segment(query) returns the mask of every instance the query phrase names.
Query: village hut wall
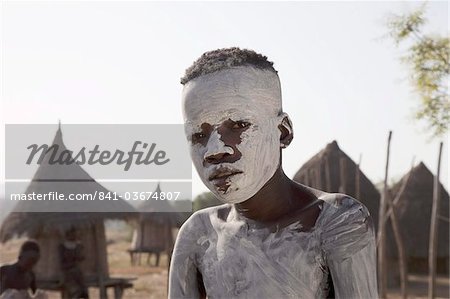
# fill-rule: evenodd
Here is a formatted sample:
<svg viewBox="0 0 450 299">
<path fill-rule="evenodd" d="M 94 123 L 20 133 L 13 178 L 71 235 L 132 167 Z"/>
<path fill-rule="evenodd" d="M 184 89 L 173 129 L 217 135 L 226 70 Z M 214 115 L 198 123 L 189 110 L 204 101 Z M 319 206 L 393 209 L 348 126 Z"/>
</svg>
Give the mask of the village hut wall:
<svg viewBox="0 0 450 299">
<path fill-rule="evenodd" d="M 411 170 L 407 184 L 396 205 L 396 209 L 399 221 L 400 230 L 402 235 L 408 260 L 408 269 L 410 273 L 428 273 L 428 261 L 429 239 L 433 193 L 433 185 L 434 177 L 432 173 L 422 161 Z M 438 211 L 439 215 L 438 228 L 437 259 L 437 273 L 442 274 L 449 274 L 449 237 L 450 233 L 449 228 L 449 195 L 441 183 L 440 185 L 440 193 L 441 199 Z M 397 263 L 398 257 L 395 241 L 390 223 L 388 223 L 387 230 L 387 255 L 391 263 Z M 396 197 L 408 175 L 404 175 L 390 190 L 391 196 Z"/>
<path fill-rule="evenodd" d="M 169 223 L 160 223 L 149 220 L 144 220 L 139 223 L 134 231 L 131 246 L 131 250 L 142 250 L 157 249 L 169 252 L 171 251 L 174 244 L 174 240 L 172 230 L 172 225 Z"/>
<path fill-rule="evenodd" d="M 96 227 L 104 231 L 103 222 L 98 225 L 93 224 L 77 230 L 78 238 L 83 247 L 84 251 L 83 251 L 85 259 L 81 264 L 81 269 L 87 280 L 90 278 L 94 279 L 109 273 L 109 269 L 107 267 L 107 248 L 103 238 L 97 238 Z M 41 249 L 41 257 L 34 270 L 38 280 L 57 280 L 61 278 L 61 272 L 59 252 L 59 245 L 64 241 L 64 234 L 56 230 L 33 238 L 38 242 Z"/>
<path fill-rule="evenodd" d="M 357 164 L 344 152 L 340 149 L 336 141 L 332 141 L 322 150 L 306 162 L 298 171 L 294 177 L 294 181 L 304 184 L 308 186 L 328 192 L 335 193 L 339 192 L 352 196 L 364 204 L 368 209 L 374 222 L 375 228 L 377 228 L 379 208 L 380 194 L 376 188 L 363 172 L 359 168 L 359 196 L 357 193 L 356 176 L 358 169 Z"/>
</svg>

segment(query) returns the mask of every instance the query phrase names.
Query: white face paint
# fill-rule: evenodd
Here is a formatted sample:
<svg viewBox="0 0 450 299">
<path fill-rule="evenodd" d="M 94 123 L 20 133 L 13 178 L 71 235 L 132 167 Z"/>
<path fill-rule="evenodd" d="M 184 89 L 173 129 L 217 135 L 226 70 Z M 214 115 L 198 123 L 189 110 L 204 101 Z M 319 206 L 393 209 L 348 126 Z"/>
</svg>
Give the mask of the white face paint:
<svg viewBox="0 0 450 299">
<path fill-rule="evenodd" d="M 277 75 L 273 72 L 261 70 L 251 67 L 236 67 L 198 77 L 188 82 L 183 89 L 183 110 L 186 134 L 191 143 L 191 155 L 195 166 L 203 182 L 218 198 L 227 203 L 240 203 L 250 198 L 258 192 L 274 174 L 280 163 L 280 138 L 281 132 L 278 127 L 286 115 L 282 113 L 280 83 Z"/>
</svg>

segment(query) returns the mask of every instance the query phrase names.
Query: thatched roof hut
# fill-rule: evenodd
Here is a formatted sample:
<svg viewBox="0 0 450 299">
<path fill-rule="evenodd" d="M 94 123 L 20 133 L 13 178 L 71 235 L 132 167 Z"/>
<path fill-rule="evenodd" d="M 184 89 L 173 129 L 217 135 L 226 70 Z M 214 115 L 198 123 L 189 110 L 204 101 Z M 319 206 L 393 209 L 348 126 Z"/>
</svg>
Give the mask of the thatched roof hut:
<svg viewBox="0 0 450 299">
<path fill-rule="evenodd" d="M 298 171 L 294 177 L 294 181 L 304 184 L 311 187 L 323 190 L 327 192 L 341 192 L 349 195 L 357 199 L 366 205 L 371 214 L 376 226 L 378 219 L 378 210 L 380 195 L 376 188 L 360 169 L 359 172 L 359 181 L 358 179 L 357 164 L 347 155 L 340 149 L 336 141 L 332 141 L 322 150 L 306 162 Z"/>
<path fill-rule="evenodd" d="M 141 252 L 154 253 L 165 252 L 170 255 L 174 244 L 174 234 L 173 229 L 177 228 L 181 216 L 167 200 L 149 200 L 141 203 L 138 208 L 139 212 L 139 218 L 138 223 L 134 232 L 130 248 L 130 252 Z M 160 184 L 158 184 L 156 189 L 152 194 L 161 194 Z"/>
<path fill-rule="evenodd" d="M 63 202 L 26 200 L 18 202 L 10 214 L 5 218 L 0 229 L 0 241 L 3 243 L 16 236 L 24 235 L 37 241 L 41 248 L 41 258 L 36 266 L 35 270 L 38 281 L 44 281 L 57 280 L 61 277 L 58 253 L 58 245 L 62 242 L 65 232 L 73 227 L 77 230 L 85 249 L 86 257 L 82 264 L 82 268 L 87 278 L 94 277 L 98 282 L 109 276 L 108 272 L 107 256 L 104 223 L 104 219 L 127 219 L 134 215 L 134 208 L 126 202 L 120 199 L 115 201 L 88 201 L 90 202 L 68 201 Z M 76 163 L 63 165 L 49 163 L 49 157 L 51 152 L 47 152 L 42 162 L 25 192 L 27 194 L 37 193 L 44 194 L 51 192 L 58 192 L 68 196 L 68 194 L 93 194 L 97 192 L 109 192 L 103 186 L 98 183 Z M 52 145 L 58 145 L 58 151 L 67 150 L 63 142 L 61 128 L 57 132 Z M 65 212 L 61 212 L 61 205 L 64 205 Z M 70 212 L 74 210 L 78 212 Z"/>
<path fill-rule="evenodd" d="M 393 198 L 397 196 L 400 191 L 403 184 L 407 181 L 403 191 L 395 205 L 400 229 L 408 259 L 408 263 L 409 269 L 413 272 L 426 272 L 428 265 L 428 259 L 429 237 L 432 205 L 434 176 L 422 161 L 409 172 L 409 180 L 407 174 L 397 183 L 390 190 Z M 449 253 L 449 195 L 441 183 L 440 185 L 440 194 L 441 198 L 438 210 L 439 215 L 438 228 L 438 245 L 437 249 L 438 267 L 438 272 L 448 273 Z M 388 225 L 387 236 L 389 245 L 387 249 L 388 256 L 395 258 L 398 256 L 392 231 L 390 225 Z"/>
</svg>

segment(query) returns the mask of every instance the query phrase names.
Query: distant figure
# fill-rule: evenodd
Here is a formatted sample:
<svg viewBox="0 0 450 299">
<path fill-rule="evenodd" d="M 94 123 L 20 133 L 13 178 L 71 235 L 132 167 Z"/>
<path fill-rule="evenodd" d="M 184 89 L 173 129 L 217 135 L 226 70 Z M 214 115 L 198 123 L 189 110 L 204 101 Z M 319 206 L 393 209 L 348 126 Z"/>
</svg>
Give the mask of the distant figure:
<svg viewBox="0 0 450 299">
<path fill-rule="evenodd" d="M 10 265 L 5 265 L 0 267 L 0 298 L 3 299 L 31 299 L 29 298 L 43 299 L 47 298 L 46 294 L 40 291 L 36 291 L 36 285 L 35 276 L 32 270 L 40 258 L 40 249 L 38 244 L 33 241 L 26 241 L 21 247 L 17 262 Z M 29 294 L 29 289 L 31 289 L 33 296 Z"/>
<path fill-rule="evenodd" d="M 80 263 L 84 260 L 83 247 L 77 240 L 77 233 L 76 229 L 72 228 L 66 232 L 64 242 L 59 245 L 59 250 L 62 273 L 62 282 L 64 290 L 64 298 L 76 299 L 83 298 L 89 298 L 87 286 L 86 286 Z"/>
</svg>

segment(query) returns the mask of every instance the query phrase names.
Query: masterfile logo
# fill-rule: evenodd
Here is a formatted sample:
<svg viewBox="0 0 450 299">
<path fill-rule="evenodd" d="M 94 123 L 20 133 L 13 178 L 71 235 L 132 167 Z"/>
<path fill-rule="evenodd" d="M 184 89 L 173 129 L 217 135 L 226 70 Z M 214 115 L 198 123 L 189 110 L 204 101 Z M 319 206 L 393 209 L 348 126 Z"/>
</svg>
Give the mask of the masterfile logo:
<svg viewBox="0 0 450 299">
<path fill-rule="evenodd" d="M 24 212 L 94 212 L 129 213 L 139 211 L 132 207 L 144 205 L 149 212 L 189 212 L 192 208 L 191 162 L 183 125 L 28 125 L 6 125 L 6 195 L 4 200 L 20 202 L 20 210 Z"/>
<path fill-rule="evenodd" d="M 60 166 L 60 170 L 54 173 L 57 177 L 48 177 L 51 173 L 47 171 L 41 179 L 62 179 L 60 175 L 69 175 L 68 179 L 77 179 L 75 172 L 68 170 L 70 166 L 76 165 L 81 166 L 96 179 L 191 179 L 192 169 L 187 142 L 184 133 L 184 127 L 180 124 L 158 125 L 122 125 L 112 124 L 78 125 L 7 124 L 6 129 L 6 179 L 31 179 L 38 166 Z"/>
</svg>

